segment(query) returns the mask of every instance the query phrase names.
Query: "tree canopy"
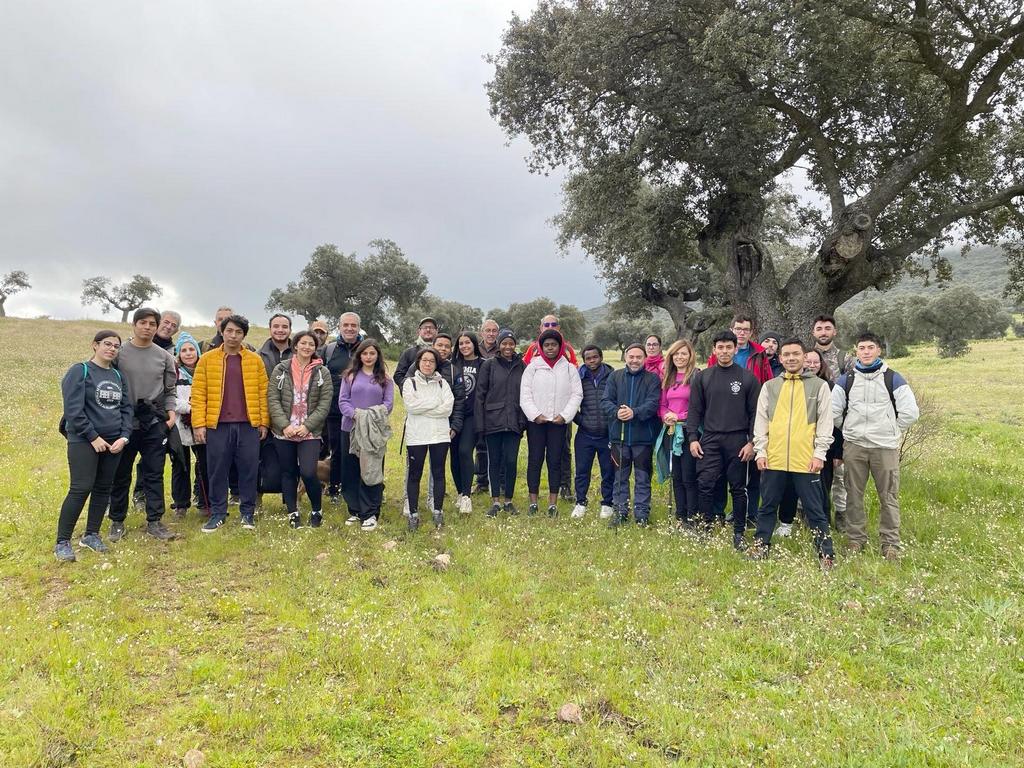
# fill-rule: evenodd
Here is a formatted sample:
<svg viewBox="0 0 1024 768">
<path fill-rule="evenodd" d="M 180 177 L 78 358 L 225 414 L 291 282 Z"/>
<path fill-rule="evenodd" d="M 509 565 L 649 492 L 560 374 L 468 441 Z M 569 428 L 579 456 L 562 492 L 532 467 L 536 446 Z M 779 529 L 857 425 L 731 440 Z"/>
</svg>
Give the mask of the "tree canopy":
<svg viewBox="0 0 1024 768">
<path fill-rule="evenodd" d="M 128 282 L 114 284 L 111 278 L 103 276 L 92 277 L 83 281 L 83 288 L 81 296 L 81 303 L 86 306 L 93 304 L 99 305 L 104 314 L 113 309 L 122 311 L 121 322 L 126 324 L 130 313 L 146 304 L 150 299 L 162 295 L 163 291 L 152 279 L 145 275 L 135 274 Z"/>
<path fill-rule="evenodd" d="M 16 293 L 31 287 L 27 273 L 21 270 L 14 270 L 5 274 L 0 280 L 0 317 L 6 317 L 5 306 L 6 299 L 10 296 Z"/>
<path fill-rule="evenodd" d="M 540 297 L 529 302 L 513 303 L 505 310 L 493 309 L 487 315 L 492 318 L 503 328 L 510 328 L 521 342 L 538 338 L 541 320 L 545 315 L 551 314 L 558 317 L 562 334 L 575 345 L 583 343 L 586 330 L 586 322 L 581 312 L 575 305 L 557 304 L 548 297 Z"/>
<path fill-rule="evenodd" d="M 624 252 L 618 270 L 641 272 L 650 252 L 681 265 L 683 278 L 655 272 L 654 286 L 669 293 L 690 287 L 690 278 L 731 307 L 753 313 L 763 326 L 783 332 L 805 332 L 813 315 L 830 311 L 867 287 L 884 288 L 911 266 L 910 255 L 926 248 L 938 278 L 948 277 L 938 249 L 955 239 L 969 244 L 1021 240 L 1022 218 L 1012 203 L 1024 193 L 1024 105 L 1021 101 L 1024 60 L 1024 11 L 1015 0 L 917 1 L 913 3 L 816 0 L 652 0 L 639 4 L 626 0 L 544 0 L 529 18 L 514 16 L 494 57 L 495 75 L 488 87 L 492 113 L 509 135 L 526 137 L 533 144 L 532 169 L 568 168 L 567 201 L 582 193 L 602 203 L 595 216 L 627 215 L 642 201 L 650 218 L 640 222 L 651 234 L 641 248 Z M 807 257 L 789 273 L 781 272 L 764 230 L 768 199 L 782 178 L 799 166 L 823 204 L 798 206 L 797 221 L 811 233 Z M 620 231 L 598 233 L 613 245 Z M 1010 273 L 1024 283 L 1024 268 Z"/>
<path fill-rule="evenodd" d="M 390 240 L 376 239 L 369 244 L 373 252 L 361 260 L 356 254 L 345 254 L 332 244 L 319 245 L 313 252 L 298 281 L 289 282 L 285 288 L 272 290 L 265 308 L 269 311 L 281 310 L 301 315 L 311 323 L 323 315 L 331 327 L 336 327 L 341 313 L 352 311 L 360 315 L 362 326 L 368 333 L 386 342 L 399 340 L 402 315 L 423 299 L 429 281 L 421 269 L 407 258 L 397 244 Z"/>
<path fill-rule="evenodd" d="M 481 309 L 455 301 L 447 300 L 425 293 L 422 298 L 416 302 L 402 314 L 399 341 L 406 342 L 416 338 L 420 320 L 428 315 L 437 321 L 439 330 L 447 332 L 453 336 L 463 330 L 478 332 L 483 319 L 483 313 Z"/>
</svg>

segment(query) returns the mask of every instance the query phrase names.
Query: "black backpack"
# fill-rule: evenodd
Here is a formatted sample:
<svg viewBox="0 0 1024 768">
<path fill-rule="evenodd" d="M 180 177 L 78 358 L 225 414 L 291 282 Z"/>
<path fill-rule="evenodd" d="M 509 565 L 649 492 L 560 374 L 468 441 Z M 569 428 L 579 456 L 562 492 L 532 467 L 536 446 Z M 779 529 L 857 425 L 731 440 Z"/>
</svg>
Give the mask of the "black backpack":
<svg viewBox="0 0 1024 768">
<path fill-rule="evenodd" d="M 58 431 L 63 437 L 67 438 L 67 424 L 65 416 L 62 414 L 58 424 Z M 87 362 L 82 362 L 83 377 L 82 379 L 83 383 L 87 379 L 88 373 L 88 366 Z M 119 382 L 122 382 L 121 374 L 115 366 L 111 366 L 111 370 L 114 371 L 118 378 Z"/>
<path fill-rule="evenodd" d="M 894 417 L 898 418 L 898 410 L 894 393 L 894 381 L 895 373 L 891 368 L 887 368 L 883 374 L 883 380 L 891 402 L 894 414 Z M 843 413 L 844 421 L 848 412 L 850 395 L 853 385 L 856 369 L 850 371 L 846 376 L 843 387 L 845 394 L 845 403 Z"/>
</svg>

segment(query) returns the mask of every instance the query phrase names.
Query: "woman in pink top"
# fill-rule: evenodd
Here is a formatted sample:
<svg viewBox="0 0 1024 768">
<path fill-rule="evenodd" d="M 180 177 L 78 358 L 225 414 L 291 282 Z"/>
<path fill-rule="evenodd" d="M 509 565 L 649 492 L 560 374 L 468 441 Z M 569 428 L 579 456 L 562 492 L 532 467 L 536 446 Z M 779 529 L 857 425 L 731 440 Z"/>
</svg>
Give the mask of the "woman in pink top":
<svg viewBox="0 0 1024 768">
<path fill-rule="evenodd" d="M 688 340 L 677 340 L 668 348 L 665 358 L 659 409 L 659 416 L 668 435 L 672 437 L 671 466 L 676 519 L 680 527 L 694 527 L 697 513 L 696 462 L 685 445 L 684 433 L 690 398 L 690 384 L 696 369 L 696 354 L 693 345 Z"/>
</svg>

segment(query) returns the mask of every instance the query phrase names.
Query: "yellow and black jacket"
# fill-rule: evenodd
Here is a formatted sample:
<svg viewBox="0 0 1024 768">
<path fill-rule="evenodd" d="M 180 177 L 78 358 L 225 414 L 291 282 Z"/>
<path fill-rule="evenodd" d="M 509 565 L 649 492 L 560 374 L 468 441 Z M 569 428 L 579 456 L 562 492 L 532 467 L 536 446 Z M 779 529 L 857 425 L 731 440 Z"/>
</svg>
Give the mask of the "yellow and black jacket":
<svg viewBox="0 0 1024 768">
<path fill-rule="evenodd" d="M 829 384 L 811 373 L 796 374 L 786 373 L 765 383 L 761 389 L 758 400 L 754 428 L 754 446 L 757 459 L 766 458 L 770 470 L 809 473 L 811 459 L 815 457 L 824 461 L 833 439 L 833 419 Z"/>
</svg>

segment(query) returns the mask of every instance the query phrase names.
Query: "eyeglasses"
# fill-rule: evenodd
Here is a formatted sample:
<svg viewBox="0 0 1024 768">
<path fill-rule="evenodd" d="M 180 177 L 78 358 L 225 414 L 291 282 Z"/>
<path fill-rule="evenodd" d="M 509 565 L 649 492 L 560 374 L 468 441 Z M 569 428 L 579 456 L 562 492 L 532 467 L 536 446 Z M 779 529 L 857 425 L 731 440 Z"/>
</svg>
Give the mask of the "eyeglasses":
<svg viewBox="0 0 1024 768">
<path fill-rule="evenodd" d="M 119 350 L 120 346 L 120 343 L 111 342 L 107 341 L 102 341 L 99 345 L 110 349 Z"/>
<path fill-rule="evenodd" d="M 559 327 L 559 322 L 555 321 L 557 322 L 546 322 L 542 323 L 542 327 L 549 328 L 554 328 Z"/>
</svg>

